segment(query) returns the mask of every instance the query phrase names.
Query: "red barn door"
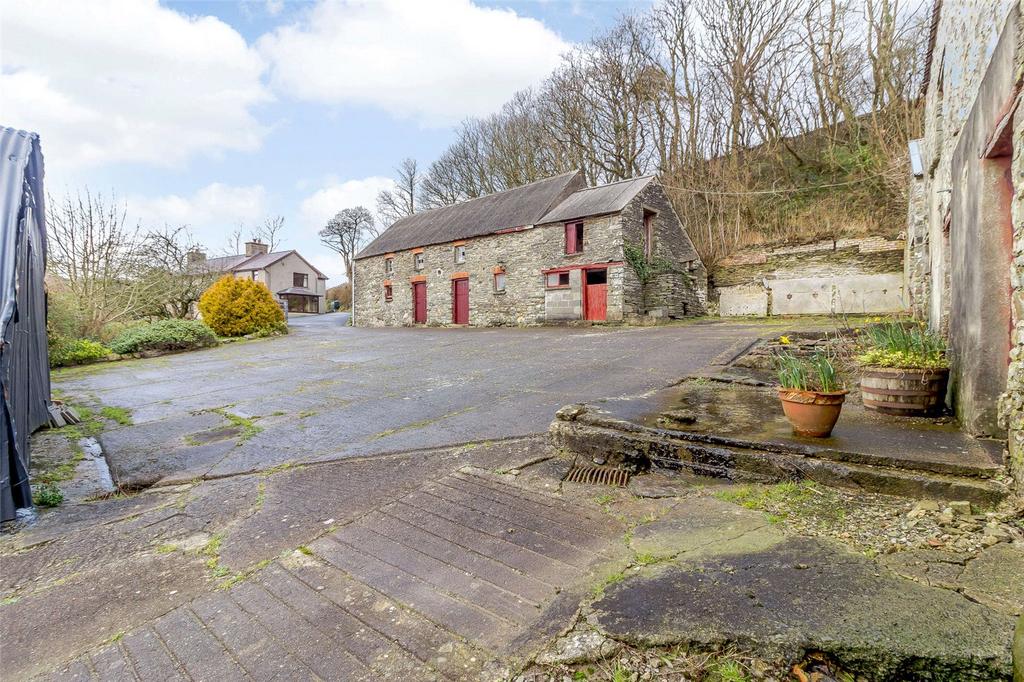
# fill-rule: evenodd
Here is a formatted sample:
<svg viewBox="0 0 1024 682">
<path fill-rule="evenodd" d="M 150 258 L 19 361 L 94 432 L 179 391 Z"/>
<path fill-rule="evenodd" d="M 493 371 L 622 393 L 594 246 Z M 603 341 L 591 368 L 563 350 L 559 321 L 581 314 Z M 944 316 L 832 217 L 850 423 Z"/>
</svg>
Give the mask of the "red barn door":
<svg viewBox="0 0 1024 682">
<path fill-rule="evenodd" d="M 469 324 L 469 282 L 468 278 L 460 278 L 452 281 L 452 307 L 453 323 L 463 325 Z"/>
<path fill-rule="evenodd" d="M 605 321 L 607 317 L 607 269 L 596 269 L 584 271 L 584 319 L 594 321 Z"/>
<path fill-rule="evenodd" d="M 414 313 L 414 322 L 417 324 L 426 324 L 427 320 L 426 282 L 413 282 L 413 289 Z"/>
</svg>

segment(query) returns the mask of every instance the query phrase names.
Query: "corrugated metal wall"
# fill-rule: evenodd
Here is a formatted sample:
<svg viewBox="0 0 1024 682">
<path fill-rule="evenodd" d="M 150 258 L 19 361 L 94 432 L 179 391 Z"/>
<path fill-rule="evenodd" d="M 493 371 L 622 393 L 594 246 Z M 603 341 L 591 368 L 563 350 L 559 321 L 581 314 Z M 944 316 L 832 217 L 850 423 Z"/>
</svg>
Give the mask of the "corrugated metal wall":
<svg viewBox="0 0 1024 682">
<path fill-rule="evenodd" d="M 47 421 L 50 392 L 44 280 L 46 257 L 46 234 L 43 183 L 43 161 L 38 135 L 3 127 L 0 131 L 0 285 L 0 446 L 0 519 L 7 520 L 14 518 L 16 508 L 31 506 L 31 494 L 28 476 L 29 464 L 29 434 Z"/>
</svg>

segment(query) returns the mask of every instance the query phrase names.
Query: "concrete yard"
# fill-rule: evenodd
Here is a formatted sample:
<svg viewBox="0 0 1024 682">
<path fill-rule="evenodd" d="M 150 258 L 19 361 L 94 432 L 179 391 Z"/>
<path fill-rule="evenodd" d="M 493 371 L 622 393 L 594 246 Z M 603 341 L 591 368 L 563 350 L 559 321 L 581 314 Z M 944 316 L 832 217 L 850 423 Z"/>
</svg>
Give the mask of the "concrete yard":
<svg viewBox="0 0 1024 682">
<path fill-rule="evenodd" d="M 62 371 L 55 375 L 54 388 L 80 401 L 131 409 L 134 425 L 106 430 L 101 440 L 116 481 L 125 488 L 251 472 L 286 463 L 311 462 L 510 437 L 544 431 L 556 410 L 567 403 L 632 396 L 663 387 L 723 356 L 727 359 L 766 329 L 753 324 L 694 323 L 660 328 L 414 329 L 372 330 L 343 326 L 347 315 L 297 316 L 290 337 L 233 344 L 207 351 Z"/>
<path fill-rule="evenodd" d="M 1011 668 L 1010 638 L 1024 601 L 1015 579 L 1024 563 L 1024 544 L 1011 537 L 968 556 L 922 549 L 872 558 L 828 535 L 808 538 L 758 510 L 738 505 L 719 480 L 663 472 L 637 476 L 623 489 L 562 482 L 573 461 L 544 434 L 559 406 L 584 400 L 625 409 L 688 374 L 727 363 L 760 335 L 778 334 L 781 328 L 762 322 L 696 322 L 655 328 L 435 329 L 371 331 L 343 326 L 343 315 L 296 318 L 292 335 L 197 352 L 59 372 L 53 386 L 72 402 L 130 408 L 132 424 L 107 423 L 99 438 L 120 482 L 139 491 L 90 501 L 77 498 L 0 537 L 0 679 L 104 679 L 542 680 L 572 678 L 572 665 L 604 666 L 610 653 L 670 646 L 728 650 L 738 643 L 783 671 L 816 651 L 866 679 L 1007 679 Z M 903 520 L 910 501 L 870 499 Z M 934 560 L 950 575 L 944 583 L 926 575 Z M 53 430 L 39 442 L 54 444 L 62 432 Z"/>
</svg>

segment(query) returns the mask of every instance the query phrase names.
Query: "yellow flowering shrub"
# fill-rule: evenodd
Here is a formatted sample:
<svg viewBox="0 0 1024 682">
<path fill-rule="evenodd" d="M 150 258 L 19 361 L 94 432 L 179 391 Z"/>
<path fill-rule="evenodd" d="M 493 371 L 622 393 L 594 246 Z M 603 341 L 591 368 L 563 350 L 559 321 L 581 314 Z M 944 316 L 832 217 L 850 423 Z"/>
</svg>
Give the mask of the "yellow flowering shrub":
<svg viewBox="0 0 1024 682">
<path fill-rule="evenodd" d="M 209 287 L 200 298 L 198 306 L 204 322 L 220 336 L 239 336 L 256 333 L 264 333 L 286 330 L 283 311 L 274 299 L 268 288 L 262 283 L 246 279 L 235 278 L 231 275 L 225 275 Z"/>
</svg>

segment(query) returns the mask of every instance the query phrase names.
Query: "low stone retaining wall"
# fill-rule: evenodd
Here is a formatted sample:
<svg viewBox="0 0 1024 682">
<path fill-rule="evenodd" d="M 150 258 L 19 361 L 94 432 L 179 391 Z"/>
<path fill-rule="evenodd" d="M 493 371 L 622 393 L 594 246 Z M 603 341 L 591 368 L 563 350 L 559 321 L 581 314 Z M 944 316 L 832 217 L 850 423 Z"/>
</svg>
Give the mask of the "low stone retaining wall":
<svg viewBox="0 0 1024 682">
<path fill-rule="evenodd" d="M 831 240 L 804 245 L 740 252 L 721 262 L 712 276 L 712 298 L 717 299 L 720 316 L 897 313 L 908 309 L 903 270 L 904 241 L 876 237 Z"/>
</svg>

